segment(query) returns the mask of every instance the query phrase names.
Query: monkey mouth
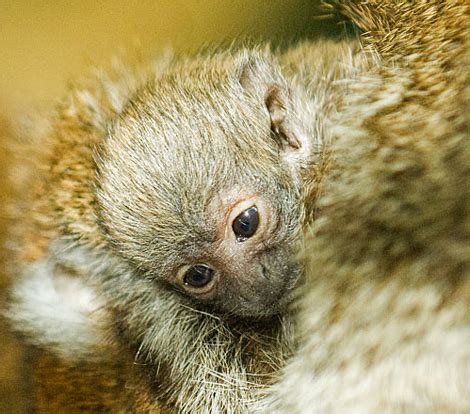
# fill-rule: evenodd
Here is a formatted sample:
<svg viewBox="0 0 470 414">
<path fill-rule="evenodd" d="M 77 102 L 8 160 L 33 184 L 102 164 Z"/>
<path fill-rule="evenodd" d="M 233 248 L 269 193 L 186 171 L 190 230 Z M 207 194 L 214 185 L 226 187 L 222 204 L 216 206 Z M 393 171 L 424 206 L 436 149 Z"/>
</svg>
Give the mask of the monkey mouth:
<svg viewBox="0 0 470 414">
<path fill-rule="evenodd" d="M 296 297 L 295 293 L 296 289 L 302 279 L 303 269 L 299 264 L 291 262 L 282 274 L 275 274 L 270 272 L 269 268 L 263 265 L 260 267 L 262 268 L 261 273 L 264 279 L 274 284 L 277 281 L 276 293 L 269 298 L 265 305 L 266 309 L 270 309 L 272 314 L 275 313 L 283 313 Z"/>
<path fill-rule="evenodd" d="M 285 265 L 282 272 L 274 271 L 268 266 L 266 264 L 260 263 L 260 273 L 263 279 L 272 282 L 276 283 L 276 281 L 283 281 L 282 285 L 282 289 L 289 291 L 293 290 L 298 284 L 303 274 L 303 269 L 302 265 L 296 262 L 292 261 L 288 261 Z"/>
</svg>

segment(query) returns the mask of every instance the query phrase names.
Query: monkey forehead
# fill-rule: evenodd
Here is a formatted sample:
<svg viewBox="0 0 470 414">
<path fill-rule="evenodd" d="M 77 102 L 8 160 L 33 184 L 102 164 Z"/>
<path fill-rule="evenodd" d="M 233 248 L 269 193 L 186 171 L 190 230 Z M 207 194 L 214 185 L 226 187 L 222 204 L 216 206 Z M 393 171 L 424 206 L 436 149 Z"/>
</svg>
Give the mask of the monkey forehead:
<svg viewBox="0 0 470 414">
<path fill-rule="evenodd" d="M 195 178 L 199 176 L 198 172 L 207 171 L 224 176 L 227 170 L 235 171 L 237 167 L 243 168 L 248 165 L 253 169 L 277 169 L 279 148 L 271 138 L 270 117 L 263 98 L 242 84 L 242 77 L 246 68 L 254 65 L 258 68 L 254 81 L 259 83 L 268 82 L 265 78 L 277 73 L 275 65 L 267 62 L 268 57 L 257 51 L 243 51 L 235 55 L 219 54 L 210 58 L 195 59 L 181 62 L 160 78 L 151 82 L 135 94 L 116 121 L 100 150 L 100 159 L 110 161 L 129 169 L 137 159 L 139 167 L 143 164 L 168 173 L 174 173 L 176 178 L 186 175 L 187 170 L 193 170 Z M 184 171 L 177 166 L 185 165 Z M 254 63 L 264 61 L 259 66 Z"/>
<path fill-rule="evenodd" d="M 207 187 L 219 187 L 228 182 L 240 179 L 249 172 L 253 175 L 277 178 L 282 168 L 279 164 L 279 149 L 271 136 L 269 115 L 264 105 L 259 105 L 244 92 L 239 84 L 212 85 L 209 91 L 201 87 L 175 84 L 172 80 L 141 92 L 129 105 L 110 130 L 107 138 L 99 149 L 97 163 L 99 173 L 103 180 L 108 176 L 115 189 L 125 191 L 130 188 L 149 190 L 150 180 L 176 194 L 181 188 L 187 192 L 198 191 Z"/>
<path fill-rule="evenodd" d="M 222 85 L 217 88 L 184 87 L 180 85 L 165 85 L 165 88 L 151 90 L 146 92 L 146 99 L 131 103 L 113 130 L 116 139 L 136 141 L 145 140 L 148 146 L 157 145 L 170 153 L 179 147 L 210 151 L 211 149 L 231 151 L 238 153 L 240 148 L 244 148 L 263 153 L 275 146 L 270 144 L 269 136 L 270 128 L 269 115 L 264 105 L 259 104 L 251 99 L 236 85 Z"/>
<path fill-rule="evenodd" d="M 193 165 L 197 168 L 198 164 L 212 164 L 219 159 L 226 163 L 231 158 L 245 163 L 256 159 L 256 164 L 274 162 L 278 154 L 277 148 L 270 136 L 269 114 L 263 105 L 258 105 L 240 92 L 235 91 L 225 85 L 222 89 L 212 91 L 177 88 L 171 91 L 147 91 L 144 97 L 140 96 L 138 101 L 132 102 L 112 127 L 104 145 L 104 158 L 115 158 L 119 162 L 127 162 L 131 157 L 121 157 L 126 153 L 152 163 L 156 167 L 166 168 L 181 160 L 188 160 L 188 169 Z"/>
</svg>

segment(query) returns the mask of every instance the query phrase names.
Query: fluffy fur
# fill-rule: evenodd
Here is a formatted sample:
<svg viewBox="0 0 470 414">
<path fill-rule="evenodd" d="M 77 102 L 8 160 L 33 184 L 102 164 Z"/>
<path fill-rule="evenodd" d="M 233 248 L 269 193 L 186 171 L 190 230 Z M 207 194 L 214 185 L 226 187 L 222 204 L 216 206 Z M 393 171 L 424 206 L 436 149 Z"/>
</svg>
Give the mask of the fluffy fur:
<svg viewBox="0 0 470 414">
<path fill-rule="evenodd" d="M 97 344 L 104 342 L 103 333 L 103 315 L 99 315 L 100 307 L 95 293 L 81 278 L 70 276 L 68 272 L 55 271 L 53 261 L 42 260 L 28 266 L 24 273 L 28 275 L 16 284 L 11 300 L 10 316 L 13 323 L 22 327 L 22 332 L 31 338 L 32 343 L 38 346 L 46 347 L 57 353 L 62 357 L 68 359 L 78 359 L 87 357 Z M 41 331 L 41 335 L 36 334 Z"/>
<path fill-rule="evenodd" d="M 150 100 L 153 95 L 149 86 L 165 78 L 162 84 L 174 91 L 174 105 L 189 105 L 180 99 L 182 84 L 207 95 L 205 99 L 211 102 L 210 88 L 226 84 L 227 97 L 239 107 L 238 96 L 233 94 L 233 72 L 240 77 L 238 62 L 252 62 L 258 74 L 266 75 L 265 66 L 286 77 L 293 86 L 301 91 L 305 111 L 294 114 L 308 123 L 317 170 L 306 170 L 311 181 L 320 178 L 323 145 L 329 141 L 329 116 L 335 111 L 347 88 L 343 80 L 355 77 L 358 66 L 354 62 L 357 45 L 354 41 L 341 43 L 324 41 L 319 44 L 304 44 L 280 57 L 261 49 L 222 52 L 215 55 L 173 60 L 169 57 L 139 68 L 121 66 L 112 76 L 101 75 L 86 86 L 79 86 L 62 105 L 37 157 L 39 167 L 31 185 L 33 196 L 19 254 L 21 278 L 13 293 L 14 301 L 8 313 L 16 328 L 40 349 L 33 377 L 37 409 L 79 410 L 86 401 L 86 407 L 113 407 L 124 398 L 133 411 L 154 413 L 167 408 L 182 412 L 221 412 L 242 413 L 254 408 L 268 385 L 272 384 L 294 347 L 290 313 L 258 321 L 224 318 L 194 308 L 137 271 L 118 244 L 135 242 L 134 232 L 128 230 L 126 238 L 119 240 L 102 224 L 115 210 L 116 202 L 124 204 L 130 199 L 122 192 L 114 194 L 114 204 L 96 172 L 93 154 L 109 155 L 101 148 L 107 145 L 110 126 L 122 121 L 121 112 L 129 111 L 128 102 L 134 95 Z M 234 114 L 241 139 L 253 132 L 250 126 L 260 127 L 262 120 L 247 113 L 250 123 L 241 120 Z M 244 162 L 260 161 L 270 153 L 257 142 Z M 307 222 L 314 216 L 312 184 L 310 202 L 302 204 L 301 218 Z M 208 106 L 195 120 L 206 123 L 207 130 L 215 129 L 206 115 L 216 104 Z M 113 221 L 113 231 L 129 223 L 129 218 L 119 217 Z M 132 209 L 152 218 L 142 207 L 149 201 L 143 198 Z M 81 305 L 68 299 L 70 290 L 78 290 L 77 299 L 86 299 Z M 115 168 L 105 184 L 126 179 L 115 177 L 123 171 Z M 147 176 L 134 176 L 137 171 L 127 171 L 139 182 L 146 182 Z M 173 172 L 171 164 L 160 173 L 170 176 Z M 133 161 L 134 148 L 122 156 Z M 148 133 L 151 124 L 135 132 Z M 185 166 L 177 163 L 176 167 L 184 174 Z M 106 391 L 100 397 L 96 391 L 101 387 Z M 216 113 L 211 119 L 220 123 Z M 104 199 L 110 209 L 103 209 Z M 96 362 L 103 357 L 102 367 Z M 62 377 L 72 386 L 65 386 Z M 169 227 L 168 238 L 174 234 Z M 153 255 L 145 255 L 147 262 Z M 217 104 L 226 104 L 219 98 Z"/>
<path fill-rule="evenodd" d="M 174 70 L 195 74 L 201 68 L 229 67 L 233 54 L 229 52 L 177 62 L 168 57 L 143 68 L 123 67 L 110 77 L 103 75 L 84 86 L 78 86 L 59 110 L 38 159 L 39 169 L 31 186 L 34 200 L 29 222 L 25 222 L 20 259 L 24 282 L 19 282 L 11 317 L 32 343 L 46 350 L 35 362 L 35 397 L 38 411 L 120 410 L 155 413 L 168 409 L 183 412 L 242 412 L 263 410 L 294 413 L 319 412 L 351 412 L 468 411 L 468 363 L 469 246 L 468 185 L 470 158 L 468 147 L 468 10 L 461 1 L 392 1 L 338 2 L 336 6 L 367 32 L 364 40 L 373 68 L 353 59 L 354 47 L 329 43 L 307 44 L 278 57 L 258 50 L 244 52 L 256 58 L 280 63 L 284 75 L 297 87 L 306 88 L 313 120 L 310 126 L 320 153 L 313 168 L 304 172 L 310 179 L 304 201 L 305 223 L 317 219 L 304 250 L 307 280 L 299 318 L 299 348 L 269 400 L 259 402 L 285 362 L 295 344 L 289 313 L 269 323 L 230 321 L 190 308 L 165 291 L 149 287 L 148 280 L 136 278 L 133 270 L 110 245 L 97 217 L 93 153 L 103 142 L 111 123 L 119 117 L 129 99 L 145 85 Z M 79 276 L 81 290 L 86 298 L 90 289 L 105 311 L 96 321 L 88 305 L 82 308 L 73 303 L 76 332 L 83 335 L 76 352 L 70 352 L 73 333 L 57 334 L 64 321 L 37 305 L 37 298 L 52 297 L 62 312 L 64 294 L 70 287 L 53 282 L 64 275 L 72 285 Z M 50 287 L 46 296 L 33 294 L 39 274 Z M 332 142 L 331 117 L 337 110 L 334 145 L 325 153 L 323 145 Z M 341 81 L 358 75 L 351 90 Z M 320 185 L 326 171 L 328 178 L 318 200 Z M 347 95 L 346 109 L 337 105 Z"/>
<path fill-rule="evenodd" d="M 469 59 L 469 9 L 465 1 L 398 1 L 339 2 L 339 7 L 365 31 L 364 45 L 380 57 L 382 63 L 355 82 L 347 107 L 338 119 L 335 142 L 328 180 L 318 204 L 321 214 L 312 231 L 304 253 L 308 264 L 306 294 L 302 301 L 299 326 L 300 350 L 286 368 L 282 381 L 276 386 L 274 402 L 267 411 L 282 413 L 332 413 L 419 412 L 462 413 L 470 411 L 470 347 L 469 313 L 470 307 L 470 186 L 470 119 L 468 67 Z"/>
</svg>

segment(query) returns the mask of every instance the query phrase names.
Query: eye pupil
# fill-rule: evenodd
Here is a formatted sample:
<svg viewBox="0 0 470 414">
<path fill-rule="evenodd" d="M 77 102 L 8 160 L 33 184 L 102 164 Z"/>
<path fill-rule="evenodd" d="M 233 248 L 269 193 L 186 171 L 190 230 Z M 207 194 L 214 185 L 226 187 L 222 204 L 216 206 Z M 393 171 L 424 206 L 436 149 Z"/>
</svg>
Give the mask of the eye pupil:
<svg viewBox="0 0 470 414">
<path fill-rule="evenodd" d="M 204 265 L 197 265 L 190 268 L 186 273 L 184 277 L 184 284 L 189 286 L 196 287 L 203 287 L 211 281 L 213 276 L 214 270 Z"/>
<path fill-rule="evenodd" d="M 258 210 L 256 206 L 252 206 L 246 210 L 236 217 L 232 224 L 232 229 L 238 241 L 244 241 L 254 235 L 258 227 L 259 223 L 259 217 Z"/>
</svg>

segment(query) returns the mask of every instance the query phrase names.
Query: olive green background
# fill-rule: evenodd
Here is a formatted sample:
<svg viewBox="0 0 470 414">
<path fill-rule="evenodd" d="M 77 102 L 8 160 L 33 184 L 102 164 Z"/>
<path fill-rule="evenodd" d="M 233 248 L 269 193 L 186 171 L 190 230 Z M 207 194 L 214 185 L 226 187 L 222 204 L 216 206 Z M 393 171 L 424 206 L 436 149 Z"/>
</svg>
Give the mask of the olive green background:
<svg viewBox="0 0 470 414">
<path fill-rule="evenodd" d="M 246 37 L 286 42 L 335 30 L 334 25 L 318 18 L 319 1 L 313 0 L 148 0 L 91 0 L 69 1 L 1 0 L 0 5 L 0 100 L 17 107 L 51 100 L 63 93 L 68 80 L 74 78 L 90 65 L 106 66 L 116 54 L 138 48 L 150 54 L 169 46 L 177 51 L 191 50 L 207 44 L 216 44 Z"/>
</svg>

